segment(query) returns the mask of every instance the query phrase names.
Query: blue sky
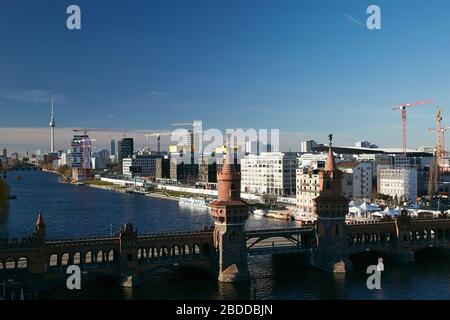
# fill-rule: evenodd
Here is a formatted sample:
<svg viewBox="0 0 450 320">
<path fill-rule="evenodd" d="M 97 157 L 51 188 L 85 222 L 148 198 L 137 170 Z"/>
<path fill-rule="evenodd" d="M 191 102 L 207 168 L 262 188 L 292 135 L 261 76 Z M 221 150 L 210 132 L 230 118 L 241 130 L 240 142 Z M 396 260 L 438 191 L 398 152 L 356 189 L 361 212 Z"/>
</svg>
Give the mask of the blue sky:
<svg viewBox="0 0 450 320">
<path fill-rule="evenodd" d="M 400 114 L 391 110 L 392 105 L 424 99 L 434 99 L 444 107 L 444 125 L 450 125 L 448 118 L 450 95 L 450 2 L 443 0 L 424 1 L 302 0 L 293 1 L 241 0 L 82 1 L 42 0 L 38 1 L 0 0 L 0 128 L 28 128 L 47 127 L 49 120 L 49 95 L 56 96 L 57 127 L 76 127 L 152 129 L 169 129 L 171 122 L 192 119 L 203 119 L 204 127 L 227 128 L 275 128 L 296 134 L 289 146 L 295 149 L 296 139 L 311 138 L 326 140 L 326 133 L 333 132 L 339 144 L 351 144 L 364 138 L 383 146 L 401 146 L 401 127 Z M 432 145 L 435 137 L 426 130 L 433 127 L 436 105 L 419 106 L 408 113 L 408 146 Z M 82 14 L 82 31 L 69 31 L 66 27 L 66 7 L 71 4 L 79 4 Z M 371 31 L 364 27 L 367 18 L 366 9 L 370 3 L 380 5 L 382 14 L 382 30 Z M 14 148 L 14 134 L 3 135 L 0 142 Z"/>
</svg>

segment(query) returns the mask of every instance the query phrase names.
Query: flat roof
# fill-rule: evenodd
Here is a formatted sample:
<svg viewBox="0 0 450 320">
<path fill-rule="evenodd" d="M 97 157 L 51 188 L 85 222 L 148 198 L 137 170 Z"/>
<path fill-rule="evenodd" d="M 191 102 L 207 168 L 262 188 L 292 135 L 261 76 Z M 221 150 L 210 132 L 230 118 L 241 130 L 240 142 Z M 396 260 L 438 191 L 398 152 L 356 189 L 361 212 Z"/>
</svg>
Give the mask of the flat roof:
<svg viewBox="0 0 450 320">
<path fill-rule="evenodd" d="M 334 146 L 333 149 L 334 152 L 340 154 L 403 154 L 403 150 L 400 148 L 364 148 L 356 147 L 338 146 Z M 429 152 L 418 151 L 413 149 L 407 149 L 407 156 L 426 157 L 431 157 L 434 155 Z M 313 147 L 313 151 L 322 152 L 328 151 L 328 146 L 317 146 Z"/>
</svg>

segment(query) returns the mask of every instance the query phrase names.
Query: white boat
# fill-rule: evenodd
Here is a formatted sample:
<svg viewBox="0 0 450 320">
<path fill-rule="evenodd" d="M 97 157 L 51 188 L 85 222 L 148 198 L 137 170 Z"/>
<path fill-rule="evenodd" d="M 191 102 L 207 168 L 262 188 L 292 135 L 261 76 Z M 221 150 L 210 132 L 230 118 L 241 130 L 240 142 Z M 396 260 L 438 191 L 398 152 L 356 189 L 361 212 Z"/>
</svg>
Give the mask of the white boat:
<svg viewBox="0 0 450 320">
<path fill-rule="evenodd" d="M 253 214 L 256 216 L 265 216 L 266 214 L 266 212 L 264 210 L 260 209 L 255 209 L 254 211 L 253 209 Z"/>
<path fill-rule="evenodd" d="M 190 206 L 202 208 L 207 208 L 209 207 L 209 203 L 204 199 L 198 198 L 190 198 L 180 197 L 179 200 L 179 205 L 188 206 Z"/>
<path fill-rule="evenodd" d="M 297 209 L 294 215 L 294 220 L 298 221 L 307 222 L 312 222 L 316 220 L 317 220 L 317 215 L 313 213 L 305 212 Z"/>
</svg>

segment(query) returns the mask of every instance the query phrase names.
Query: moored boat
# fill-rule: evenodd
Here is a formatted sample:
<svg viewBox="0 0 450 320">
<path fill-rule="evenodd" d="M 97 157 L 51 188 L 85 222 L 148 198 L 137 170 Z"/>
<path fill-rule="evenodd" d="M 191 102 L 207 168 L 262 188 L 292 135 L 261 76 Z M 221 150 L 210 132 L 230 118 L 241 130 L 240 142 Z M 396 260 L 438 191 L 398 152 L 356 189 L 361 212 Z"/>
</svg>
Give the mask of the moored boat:
<svg viewBox="0 0 450 320">
<path fill-rule="evenodd" d="M 179 200 L 179 205 L 185 206 L 189 206 L 201 208 L 207 208 L 209 207 L 209 203 L 204 199 L 200 198 L 194 198 L 180 197 Z"/>
</svg>

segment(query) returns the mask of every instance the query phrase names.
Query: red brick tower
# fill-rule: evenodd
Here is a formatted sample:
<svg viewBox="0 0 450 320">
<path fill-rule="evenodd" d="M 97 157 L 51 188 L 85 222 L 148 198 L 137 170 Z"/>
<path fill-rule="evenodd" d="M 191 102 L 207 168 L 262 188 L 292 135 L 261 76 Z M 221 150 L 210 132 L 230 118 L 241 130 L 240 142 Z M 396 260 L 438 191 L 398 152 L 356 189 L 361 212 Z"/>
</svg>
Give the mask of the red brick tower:
<svg viewBox="0 0 450 320">
<path fill-rule="evenodd" d="M 231 149 L 228 143 L 226 157 L 222 170 L 217 173 L 218 191 L 218 199 L 211 202 L 211 214 L 214 221 L 214 244 L 218 257 L 218 280 L 222 282 L 235 282 L 247 280 L 249 277 L 247 265 L 247 257 L 245 228 L 244 224 L 248 217 L 248 210 L 247 205 L 240 197 L 240 184 L 241 178 L 240 173 L 236 171 L 231 156 Z"/>
<path fill-rule="evenodd" d="M 318 237 L 318 250 L 314 260 L 315 266 L 323 270 L 331 272 L 344 272 L 351 269 L 351 264 L 349 260 L 346 251 L 347 230 L 345 220 L 349 207 L 349 200 L 342 195 L 342 172 L 337 169 L 332 149 L 332 135 L 329 136 L 330 141 L 328 154 L 324 170 L 319 173 L 319 179 L 320 195 L 314 199 L 314 211 L 318 216 L 316 225 Z"/>
</svg>

